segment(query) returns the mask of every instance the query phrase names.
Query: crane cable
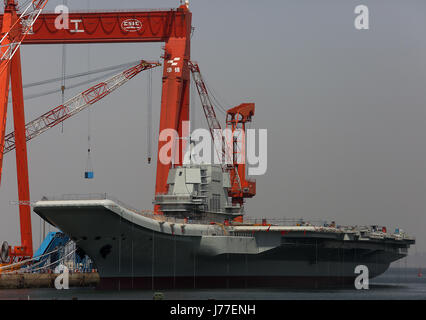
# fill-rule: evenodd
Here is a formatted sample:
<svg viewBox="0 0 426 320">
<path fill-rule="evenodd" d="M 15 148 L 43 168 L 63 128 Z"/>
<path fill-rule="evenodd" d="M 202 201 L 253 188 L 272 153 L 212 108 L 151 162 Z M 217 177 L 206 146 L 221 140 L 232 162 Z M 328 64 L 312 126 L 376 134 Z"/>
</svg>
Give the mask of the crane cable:
<svg viewBox="0 0 426 320">
<path fill-rule="evenodd" d="M 213 99 L 215 103 L 219 108 L 218 110 L 223 114 L 226 115 L 227 113 L 227 111 L 223 105 L 216 96 L 218 96 L 217 92 L 211 87 L 205 79 L 204 80 L 205 84 L 208 91 L 210 95 Z M 225 104 L 227 104 L 226 102 L 225 100 Z"/>
<path fill-rule="evenodd" d="M 89 75 L 105 72 L 114 70 L 115 74 L 117 69 L 126 69 L 140 62 L 140 60 L 136 60 L 131 62 L 130 62 L 112 66 L 104 67 L 105 68 L 94 69 L 89 71 L 83 72 L 67 75 L 65 77 L 66 80 L 82 77 Z M 24 84 L 23 87 L 24 89 L 28 88 L 47 84 L 59 81 L 63 80 L 62 79 L 62 77 L 55 77 L 57 78 L 53 78 L 45 80 Z"/>
<path fill-rule="evenodd" d="M 85 179 L 93 179 L 94 177 L 94 173 L 92 164 L 91 153 L 91 110 L 89 107 L 87 112 L 88 118 L 88 123 L 87 150 L 87 157 L 85 175 Z M 90 69 L 90 47 L 88 47 L 88 65 Z"/>
<path fill-rule="evenodd" d="M 66 67 L 66 45 L 65 42 L 62 46 L 62 71 L 61 90 L 62 105 L 65 101 L 65 87 Z M 63 133 L 64 126 L 62 121 L 61 126 L 61 133 Z M 67 6 L 67 0 L 63 0 L 63 6 Z"/>
<path fill-rule="evenodd" d="M 209 95 L 212 99 L 214 103 L 218 108 L 214 109 L 222 113 L 222 114 L 226 116 L 227 112 L 226 108 L 223 105 L 216 96 L 218 96 L 217 92 L 210 86 L 204 77 L 203 76 L 203 80 L 204 82 Z M 192 79 L 193 81 L 191 82 L 195 83 L 195 81 L 193 77 Z M 225 104 L 227 104 L 226 102 L 225 100 Z"/>
<path fill-rule="evenodd" d="M 62 49 L 62 71 L 61 90 L 61 99 L 63 105 L 65 101 L 65 85 L 66 67 L 66 44 L 63 44 Z M 63 125 L 63 121 L 61 124 L 61 133 L 63 133 L 64 126 Z"/>
<path fill-rule="evenodd" d="M 73 85 L 69 85 L 68 84 L 67 89 L 71 89 L 79 87 L 95 81 L 104 79 L 114 75 L 116 75 L 118 70 L 114 70 L 114 71 L 107 73 L 97 77 L 90 80 L 85 80 L 81 82 L 79 82 Z M 60 92 L 61 92 L 61 89 L 53 89 L 51 90 L 46 91 L 39 93 L 26 95 L 24 96 L 24 100 L 28 100 L 37 98 Z M 127 68 L 123 68 L 118 71 L 123 71 Z"/>
<path fill-rule="evenodd" d="M 87 148 L 88 152 L 86 165 L 85 178 L 88 179 L 93 179 L 94 177 L 91 155 L 91 108 L 88 108 L 88 129 Z M 91 43 L 87 44 L 87 70 L 90 71 L 91 69 L 90 48 L 90 44 Z M 90 9 L 89 0 L 87 0 L 87 9 Z M 88 74 L 88 78 L 87 82 L 91 80 L 90 74 Z"/>
<path fill-rule="evenodd" d="M 149 165 L 151 163 L 152 155 L 152 69 L 149 69 L 148 73 L 147 86 L 147 161 Z"/>
<path fill-rule="evenodd" d="M 73 89 L 87 84 L 95 81 L 104 79 L 114 75 L 119 71 L 127 69 L 141 61 L 139 60 L 128 63 L 121 64 L 98 69 L 93 70 L 88 72 L 78 73 L 69 75 L 65 75 L 65 77 L 59 77 L 26 84 L 22 85 L 24 89 L 47 84 L 60 81 L 78 78 L 86 76 L 106 72 L 111 71 L 100 76 L 71 85 L 66 86 L 66 89 Z M 61 87 L 60 89 L 56 89 L 48 90 L 43 92 L 39 92 L 34 94 L 28 94 L 24 96 L 24 100 L 28 100 L 37 98 L 48 95 L 57 93 L 62 91 Z M 11 100 L 8 102 L 11 103 Z"/>
</svg>

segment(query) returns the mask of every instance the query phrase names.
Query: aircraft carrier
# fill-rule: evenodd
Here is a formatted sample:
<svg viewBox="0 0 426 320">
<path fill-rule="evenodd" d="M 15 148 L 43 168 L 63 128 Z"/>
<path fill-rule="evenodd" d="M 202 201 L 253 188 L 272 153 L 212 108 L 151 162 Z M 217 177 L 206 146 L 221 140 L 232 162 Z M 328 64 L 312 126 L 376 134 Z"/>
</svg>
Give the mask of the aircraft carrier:
<svg viewBox="0 0 426 320">
<path fill-rule="evenodd" d="M 242 208 L 229 200 L 230 176 L 217 165 L 190 164 L 170 169 L 167 194 L 158 194 L 153 202 L 161 208 L 162 215 L 133 209 L 106 195 L 100 196 L 86 195 L 86 199 L 76 196 L 39 201 L 34 204 L 34 212 L 71 237 L 94 261 L 101 279 L 100 288 L 126 289 L 131 288 L 219 288 L 286 287 L 304 287 L 345 286 L 354 284 L 356 266 L 363 265 L 368 267 L 370 279 L 385 272 L 391 263 L 406 256 L 408 249 L 416 240 L 397 228 L 393 233 L 381 226 L 338 226 L 334 222 L 317 224 L 296 220 L 234 219 L 243 215 Z"/>
</svg>

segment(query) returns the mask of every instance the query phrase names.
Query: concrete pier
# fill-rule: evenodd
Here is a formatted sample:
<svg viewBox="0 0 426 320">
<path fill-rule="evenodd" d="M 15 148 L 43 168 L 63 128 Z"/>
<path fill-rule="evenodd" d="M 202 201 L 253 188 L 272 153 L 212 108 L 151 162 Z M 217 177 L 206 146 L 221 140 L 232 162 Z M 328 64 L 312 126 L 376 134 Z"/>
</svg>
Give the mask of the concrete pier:
<svg viewBox="0 0 426 320">
<path fill-rule="evenodd" d="M 56 278 L 59 274 L 49 273 L 23 273 L 21 274 L 0 274 L 0 289 L 11 289 L 34 288 L 55 288 L 54 282 Z M 96 287 L 99 282 L 99 275 L 96 271 L 92 273 L 69 273 L 69 287 Z"/>
</svg>

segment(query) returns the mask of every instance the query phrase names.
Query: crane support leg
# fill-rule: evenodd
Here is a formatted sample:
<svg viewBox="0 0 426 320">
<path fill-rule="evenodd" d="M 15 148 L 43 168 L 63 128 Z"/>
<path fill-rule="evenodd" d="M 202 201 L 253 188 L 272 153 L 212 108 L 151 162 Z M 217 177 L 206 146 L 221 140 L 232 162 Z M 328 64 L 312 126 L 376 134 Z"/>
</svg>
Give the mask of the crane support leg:
<svg viewBox="0 0 426 320">
<path fill-rule="evenodd" d="M 183 80 L 181 100 L 181 111 L 179 117 L 178 127 L 178 131 L 179 137 L 186 138 L 191 134 L 188 132 L 188 128 L 184 128 L 183 124 L 185 121 L 189 121 L 189 106 L 190 84 L 190 80 Z M 179 145 L 182 152 L 178 155 L 180 156 L 179 163 L 181 164 L 183 163 L 184 153 L 186 149 L 186 145 L 188 141 L 185 139 L 181 139 Z"/>
<path fill-rule="evenodd" d="M 31 222 L 31 213 L 30 206 L 22 204 L 30 200 L 27 153 L 25 126 L 24 101 L 23 98 L 22 77 L 21 66 L 20 49 L 18 49 L 11 62 L 11 81 L 13 106 L 14 124 L 15 135 L 16 155 L 17 178 L 18 190 L 18 196 L 21 204 L 19 206 L 21 233 L 21 245 L 23 248 L 25 256 L 32 257 L 33 253 Z"/>
<path fill-rule="evenodd" d="M 182 122 L 189 120 L 189 85 L 190 77 L 188 63 L 190 56 L 190 36 L 178 38 L 169 38 L 165 46 L 161 110 L 159 131 L 161 132 L 166 129 L 170 129 L 177 130 L 180 139 L 183 133 Z M 155 194 L 167 193 L 167 178 L 171 164 L 163 163 L 160 158 L 160 151 L 164 145 L 170 141 L 159 141 L 158 146 L 156 186 Z M 179 156 L 175 161 L 175 165 L 180 165 L 182 162 L 182 152 L 179 152 Z M 171 144 L 178 147 L 182 141 L 176 142 Z M 154 211 L 159 212 L 157 206 Z M 192 24 L 187 23 L 188 27 Z"/>
<path fill-rule="evenodd" d="M 0 164 L 0 180 L 2 169 L 5 141 L 5 136 L 10 80 L 12 83 L 12 88 L 14 121 L 16 146 L 16 155 L 18 186 L 19 201 L 29 201 L 29 192 L 28 169 L 26 143 L 23 95 L 21 70 L 20 51 L 18 47 L 14 55 L 2 55 L 2 59 L 0 65 Z M 32 243 L 31 218 L 30 206 L 20 204 L 21 247 L 14 247 L 11 251 L 11 255 L 21 257 L 31 257 L 33 252 Z M 18 18 L 14 1 L 8 1 L 5 8 L 2 27 L 2 35 L 6 35 L 1 43 L 2 47 L 2 53 L 7 52 L 9 43 L 16 42 L 17 34 L 22 31 L 17 27 L 14 27 Z"/>
<path fill-rule="evenodd" d="M 7 111 L 8 106 L 10 74 L 10 65 L 9 60 L 3 59 L 0 64 L 0 184 L 1 182 L 2 168 L 3 160 L 4 140 L 6 127 Z M 7 33 L 10 29 L 13 23 L 13 12 L 5 8 L 5 12 L 3 18 L 3 22 L 1 32 L 2 36 Z M 7 51 L 7 46 L 10 42 L 9 38 L 5 37 L 1 44 L 1 55 Z"/>
<path fill-rule="evenodd" d="M 10 67 L 8 64 L 0 75 L 0 183 L 1 185 L 2 168 L 3 160 L 4 140 L 6 127 L 6 123 L 8 103 L 9 86 L 10 76 Z"/>
</svg>

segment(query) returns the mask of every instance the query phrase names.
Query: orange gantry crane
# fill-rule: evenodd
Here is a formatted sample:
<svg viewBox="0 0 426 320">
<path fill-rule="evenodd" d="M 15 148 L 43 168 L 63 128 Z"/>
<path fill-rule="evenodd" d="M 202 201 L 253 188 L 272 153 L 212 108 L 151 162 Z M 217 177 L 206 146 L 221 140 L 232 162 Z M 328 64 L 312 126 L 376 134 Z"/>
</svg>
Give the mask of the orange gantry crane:
<svg viewBox="0 0 426 320">
<path fill-rule="evenodd" d="M 2 21 L 1 32 L 0 83 L 0 177 L 1 180 L 5 130 L 7 114 L 9 87 L 11 81 L 15 132 L 16 148 L 16 161 L 18 177 L 18 189 L 19 199 L 25 200 L 29 200 L 28 167 L 25 134 L 25 123 L 20 53 L 20 46 L 23 41 L 30 31 L 34 23 L 47 3 L 47 0 L 33 1 L 18 15 L 15 1 L 11 0 L 5 2 L 5 10 Z M 30 207 L 20 204 L 21 246 L 16 246 L 10 251 L 10 255 L 23 257 L 32 256 L 33 252 L 32 241 L 31 218 Z"/>
<path fill-rule="evenodd" d="M 229 195 L 232 199 L 233 203 L 239 203 L 242 207 L 245 198 L 253 198 L 256 194 L 256 181 L 253 179 L 246 179 L 246 124 L 252 121 L 252 116 L 254 116 L 255 107 L 255 103 L 243 103 L 238 106 L 227 110 L 226 119 L 226 126 L 229 130 L 231 137 L 228 139 L 232 142 L 233 168 L 230 172 L 231 187 L 229 190 Z"/>
<path fill-rule="evenodd" d="M 2 29 L 0 76 L 0 157 L 3 157 L 8 95 L 10 79 L 12 84 L 15 138 L 21 235 L 21 246 L 12 247 L 9 254 L 19 260 L 33 255 L 30 207 L 24 203 L 29 201 L 29 191 L 26 137 L 20 56 L 20 45 L 41 44 L 119 43 L 165 42 L 163 57 L 164 61 L 162 84 L 162 95 L 159 131 L 168 128 L 176 130 L 182 138 L 182 123 L 189 120 L 189 99 L 190 77 L 188 62 L 190 58 L 191 13 L 186 2 L 175 9 L 134 11 L 69 12 L 67 16 L 69 20 L 68 28 L 57 29 L 55 24 L 58 14 L 41 12 L 48 1 L 32 1 L 27 8 L 19 8 L 17 0 L 6 0 L 4 14 L 0 16 L 0 24 Z M 170 165 L 164 164 L 157 158 L 156 194 L 167 192 L 167 178 Z M 167 142 L 158 141 L 158 151 Z M 181 155 L 177 164 L 183 163 Z M 0 159 L 0 175 L 2 165 Z"/>
</svg>

